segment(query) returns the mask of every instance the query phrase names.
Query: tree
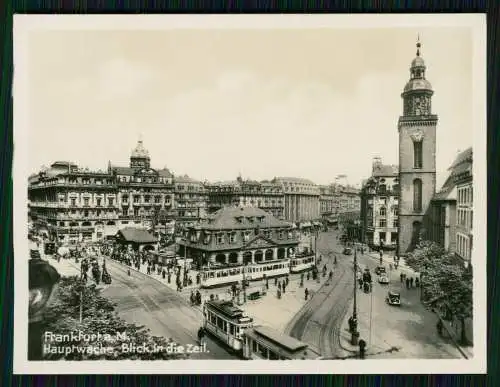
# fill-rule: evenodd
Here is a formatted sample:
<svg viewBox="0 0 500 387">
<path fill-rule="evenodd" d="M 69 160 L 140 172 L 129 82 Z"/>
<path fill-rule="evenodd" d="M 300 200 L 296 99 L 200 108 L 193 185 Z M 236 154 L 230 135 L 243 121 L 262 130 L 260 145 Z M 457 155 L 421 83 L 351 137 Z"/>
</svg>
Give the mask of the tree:
<svg viewBox="0 0 500 387">
<path fill-rule="evenodd" d="M 41 332 L 45 332 L 43 339 L 44 345 L 44 360 L 97 360 L 101 359 L 110 360 L 157 360 L 184 359 L 189 355 L 182 353 L 176 353 L 177 346 L 170 340 L 163 337 L 154 336 L 143 326 L 128 323 L 117 315 L 114 304 L 100 294 L 100 290 L 94 284 L 87 286 L 77 277 L 62 277 L 54 295 L 54 300 L 47 308 L 44 313 L 44 326 Z M 150 350 L 140 352 L 132 349 L 133 346 L 142 349 L 146 348 Z M 66 336 L 70 340 L 59 341 Z M 58 336 L 49 335 L 49 331 Z"/>
<path fill-rule="evenodd" d="M 431 307 L 444 311 L 446 318 L 455 318 L 461 323 L 461 335 L 460 339 L 461 343 L 466 344 L 467 340 L 466 335 L 466 319 L 472 318 L 473 302 L 473 297 L 472 292 L 473 282 L 472 271 L 468 269 L 451 254 L 446 252 L 443 248 L 433 242 L 425 241 L 421 241 L 413 252 L 409 254 L 406 260 L 407 264 L 415 270 L 421 273 L 422 299 Z"/>
</svg>

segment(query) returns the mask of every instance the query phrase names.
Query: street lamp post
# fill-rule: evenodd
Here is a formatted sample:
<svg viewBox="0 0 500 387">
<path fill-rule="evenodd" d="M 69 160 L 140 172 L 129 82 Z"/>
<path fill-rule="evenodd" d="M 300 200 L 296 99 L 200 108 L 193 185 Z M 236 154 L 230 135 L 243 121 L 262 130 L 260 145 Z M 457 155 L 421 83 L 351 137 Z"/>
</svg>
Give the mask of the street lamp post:
<svg viewBox="0 0 500 387">
<path fill-rule="evenodd" d="M 318 229 L 316 229 L 315 238 L 315 245 L 314 249 L 315 259 L 315 265 L 317 265 L 318 254 L 317 253 L 317 242 L 318 236 L 319 232 L 318 234 Z"/>
<path fill-rule="evenodd" d="M 359 334 L 357 328 L 357 272 L 357 253 L 355 248 L 354 251 L 354 267 L 353 274 L 354 272 L 353 303 L 352 325 L 351 328 L 351 345 L 358 345 Z"/>
</svg>

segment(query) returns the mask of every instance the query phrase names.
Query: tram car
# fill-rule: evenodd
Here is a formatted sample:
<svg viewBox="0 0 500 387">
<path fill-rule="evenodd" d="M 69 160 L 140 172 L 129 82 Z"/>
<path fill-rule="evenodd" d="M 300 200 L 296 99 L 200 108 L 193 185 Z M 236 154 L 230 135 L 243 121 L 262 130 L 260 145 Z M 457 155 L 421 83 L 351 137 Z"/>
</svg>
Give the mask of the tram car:
<svg viewBox="0 0 500 387">
<path fill-rule="evenodd" d="M 261 263 L 250 264 L 245 266 L 241 265 L 233 265 L 235 266 L 225 265 L 222 267 L 214 267 L 206 268 L 201 271 L 201 287 L 204 288 L 223 286 L 240 283 L 244 280 L 247 281 L 259 280 L 265 278 L 270 278 L 280 276 L 284 276 L 290 273 L 290 259 L 279 259 L 281 260 L 268 261 Z"/>
<path fill-rule="evenodd" d="M 290 272 L 293 273 L 299 273 L 305 271 L 310 270 L 314 267 L 315 263 L 315 256 L 309 253 L 307 254 L 296 254 L 294 258 L 293 256 L 290 261 Z"/>
<path fill-rule="evenodd" d="M 214 336 L 227 346 L 231 350 L 241 355 L 243 348 L 245 330 L 253 326 L 253 319 L 245 315 L 241 309 L 234 305 L 232 301 L 224 301 L 214 300 L 205 302 L 203 310 L 203 326 L 204 330 Z"/>
<path fill-rule="evenodd" d="M 243 357 L 246 360 L 315 360 L 320 359 L 320 355 L 314 351 L 306 344 L 292 337 L 265 326 L 255 326 L 245 330 L 244 336 Z"/>
</svg>

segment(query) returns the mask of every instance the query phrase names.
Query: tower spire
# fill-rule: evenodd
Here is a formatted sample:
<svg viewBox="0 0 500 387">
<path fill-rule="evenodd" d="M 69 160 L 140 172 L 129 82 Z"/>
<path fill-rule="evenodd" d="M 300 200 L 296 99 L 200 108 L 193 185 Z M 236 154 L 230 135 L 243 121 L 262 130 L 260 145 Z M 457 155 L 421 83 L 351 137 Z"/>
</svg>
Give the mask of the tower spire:
<svg viewBox="0 0 500 387">
<path fill-rule="evenodd" d="M 420 36 L 418 33 L 417 38 L 417 44 L 416 42 L 417 51 L 416 53 L 417 57 L 420 56 L 420 49 L 421 45 L 420 40 Z"/>
</svg>

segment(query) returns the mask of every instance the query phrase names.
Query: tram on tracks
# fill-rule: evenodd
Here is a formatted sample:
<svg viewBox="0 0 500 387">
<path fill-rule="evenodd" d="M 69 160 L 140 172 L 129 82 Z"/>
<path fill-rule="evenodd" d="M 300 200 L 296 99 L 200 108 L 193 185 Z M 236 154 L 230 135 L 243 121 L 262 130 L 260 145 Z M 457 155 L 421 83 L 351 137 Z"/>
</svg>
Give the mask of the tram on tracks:
<svg viewBox="0 0 500 387">
<path fill-rule="evenodd" d="M 284 276 L 290 273 L 290 259 L 278 259 L 280 260 L 266 261 L 259 263 L 249 264 L 245 266 L 241 265 L 225 265 L 222 267 L 214 267 L 206 268 L 201 271 L 201 288 L 208 288 L 239 283 L 243 281 L 248 281 L 259 280 L 265 278 L 270 278 L 280 276 Z"/>
<path fill-rule="evenodd" d="M 244 337 L 243 335 L 245 331 L 253 326 L 253 319 L 244 314 L 243 310 L 234 305 L 232 301 L 222 301 L 214 300 L 205 302 L 203 310 L 203 327 L 205 331 L 213 335 L 233 351 L 238 352 L 241 356 L 243 349 Z"/>
<path fill-rule="evenodd" d="M 314 267 L 315 263 L 315 256 L 308 253 L 306 254 L 296 254 L 294 258 L 293 256 L 290 261 L 290 272 L 293 273 L 299 273 L 305 271 L 310 270 Z"/>
<path fill-rule="evenodd" d="M 242 354 L 243 358 L 247 360 L 309 360 L 320 359 L 320 355 L 311 349 L 309 345 L 285 334 L 279 332 L 269 327 L 263 326 L 254 326 L 245 330 L 244 337 L 243 353 Z"/>
</svg>

